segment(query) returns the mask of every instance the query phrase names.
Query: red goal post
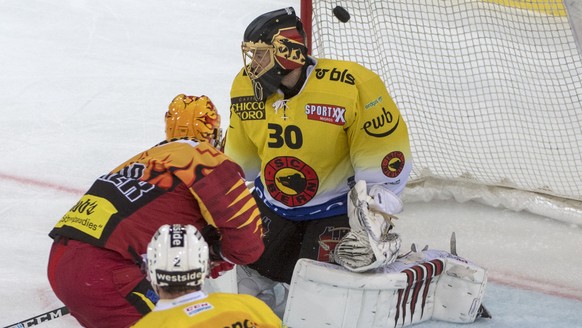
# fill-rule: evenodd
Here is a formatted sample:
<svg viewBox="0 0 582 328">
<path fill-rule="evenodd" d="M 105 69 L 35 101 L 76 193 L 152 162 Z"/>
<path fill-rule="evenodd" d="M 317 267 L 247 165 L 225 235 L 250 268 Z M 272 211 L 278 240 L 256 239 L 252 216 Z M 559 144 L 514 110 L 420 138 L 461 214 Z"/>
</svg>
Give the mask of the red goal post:
<svg viewBox="0 0 582 328">
<path fill-rule="evenodd" d="M 411 182 L 404 193 L 407 201 L 454 198 L 461 201 L 470 200 L 516 210 L 524 210 L 582 226 L 582 59 L 579 45 L 582 0 L 466 0 L 460 1 L 390 0 L 301 0 L 301 15 L 308 37 L 310 51 L 314 56 L 355 61 L 373 70 L 381 76 L 409 125 L 414 165 Z M 338 4 L 350 12 L 351 20 L 341 23 L 331 12 Z"/>
</svg>

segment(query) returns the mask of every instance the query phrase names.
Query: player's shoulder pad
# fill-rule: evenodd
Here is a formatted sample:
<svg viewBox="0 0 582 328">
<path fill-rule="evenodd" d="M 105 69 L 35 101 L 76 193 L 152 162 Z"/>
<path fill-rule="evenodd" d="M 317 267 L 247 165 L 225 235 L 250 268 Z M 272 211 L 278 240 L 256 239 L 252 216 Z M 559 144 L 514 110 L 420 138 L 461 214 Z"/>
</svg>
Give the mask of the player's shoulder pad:
<svg viewBox="0 0 582 328">
<path fill-rule="evenodd" d="M 244 67 L 242 67 L 236 75 L 236 77 L 237 79 L 244 76 L 245 77 L 247 77 L 246 71 Z"/>
<path fill-rule="evenodd" d="M 244 96 L 254 95 L 253 88 L 251 81 L 248 77 L 244 68 L 244 66 L 238 73 L 235 77 L 232 83 L 230 93 L 231 98 L 237 97 Z"/>
</svg>

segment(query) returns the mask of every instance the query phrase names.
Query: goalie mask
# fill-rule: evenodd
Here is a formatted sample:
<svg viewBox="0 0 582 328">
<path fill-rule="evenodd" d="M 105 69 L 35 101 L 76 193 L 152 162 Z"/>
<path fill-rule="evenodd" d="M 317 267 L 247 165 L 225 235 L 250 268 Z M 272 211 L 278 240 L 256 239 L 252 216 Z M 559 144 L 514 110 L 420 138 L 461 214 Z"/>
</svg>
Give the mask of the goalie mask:
<svg viewBox="0 0 582 328">
<path fill-rule="evenodd" d="M 186 225 L 174 224 L 161 226 L 151 239 L 147 249 L 147 258 L 148 276 L 153 286 L 165 287 L 168 286 L 202 286 L 209 269 L 209 252 L 207 244 L 198 230 L 193 225 Z"/>
<path fill-rule="evenodd" d="M 252 21 L 245 31 L 242 46 L 243 59 L 246 73 L 252 81 L 255 97 L 259 101 L 263 101 L 278 89 L 283 77 L 293 70 L 305 65 L 307 57 L 306 39 L 302 23 L 295 13 L 294 9 L 290 7 L 263 14 Z"/>
<path fill-rule="evenodd" d="M 183 94 L 179 94 L 171 102 L 165 115 L 166 131 L 166 139 L 169 140 L 177 138 L 193 138 L 201 142 L 204 141 L 210 142 L 214 147 L 219 145 L 222 132 L 220 128 L 220 116 L 211 100 L 206 96 L 187 96 Z"/>
</svg>

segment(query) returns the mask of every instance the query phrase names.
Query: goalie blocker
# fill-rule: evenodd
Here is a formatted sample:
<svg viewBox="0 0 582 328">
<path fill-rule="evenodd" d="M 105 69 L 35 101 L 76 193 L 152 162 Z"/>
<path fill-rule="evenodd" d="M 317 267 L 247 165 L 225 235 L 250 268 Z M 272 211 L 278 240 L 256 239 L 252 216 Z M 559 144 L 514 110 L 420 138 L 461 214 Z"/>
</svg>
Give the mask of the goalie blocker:
<svg viewBox="0 0 582 328">
<path fill-rule="evenodd" d="M 465 259 L 443 251 L 428 250 L 420 252 L 413 252 L 386 267 L 365 273 L 354 273 L 340 266 L 301 258 L 295 267 L 283 321 L 290 328 L 310 327 L 363 328 L 403 327 L 429 320 L 437 320 L 455 323 L 471 323 L 476 319 L 481 305 L 487 281 L 487 277 L 485 269 Z"/>
</svg>

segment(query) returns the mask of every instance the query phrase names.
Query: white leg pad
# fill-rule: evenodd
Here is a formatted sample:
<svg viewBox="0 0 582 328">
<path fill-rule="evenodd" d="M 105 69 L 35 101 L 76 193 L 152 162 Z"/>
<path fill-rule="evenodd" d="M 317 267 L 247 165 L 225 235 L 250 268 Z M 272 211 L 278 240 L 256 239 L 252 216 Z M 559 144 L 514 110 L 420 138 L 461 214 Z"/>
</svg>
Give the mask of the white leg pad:
<svg viewBox="0 0 582 328">
<path fill-rule="evenodd" d="M 219 292 L 224 293 L 231 293 L 238 294 L 237 279 L 237 265 L 233 269 L 225 272 L 219 277 L 215 279 L 211 279 L 209 278 L 205 279 L 203 286 L 203 290 L 209 293 Z"/>
<path fill-rule="evenodd" d="M 340 266 L 300 258 L 295 268 L 283 321 L 290 328 L 316 328 L 320 327 L 351 328 L 361 327 L 359 328 L 388 327 L 388 321 L 392 311 L 396 306 L 398 289 L 406 288 L 406 276 L 398 274 L 354 273 Z"/>
<path fill-rule="evenodd" d="M 435 294 L 435 304 L 432 319 L 450 322 L 461 323 L 470 323 L 474 321 L 484 295 L 487 279 L 486 272 L 484 268 L 476 267 L 472 264 L 449 258 L 446 262 L 445 272 L 440 277 Z"/>
<path fill-rule="evenodd" d="M 288 289 L 287 284 L 277 282 L 262 276 L 255 270 L 244 266 L 243 266 L 237 266 L 238 293 L 251 295 L 260 299 L 268 305 L 274 312 L 278 316 L 282 319 L 285 308 L 285 303 L 287 299 Z"/>
<path fill-rule="evenodd" d="M 460 258 L 441 251 L 426 251 L 416 254 L 414 259 L 400 259 L 388 267 L 366 273 L 354 273 L 340 266 L 301 258 L 296 265 L 291 284 L 283 321 L 290 328 L 316 328 L 320 327 L 355 328 L 382 328 L 403 327 L 433 319 L 458 323 L 473 322 L 483 296 L 486 282 L 486 270 Z M 425 253 L 430 253 L 428 259 Z"/>
</svg>

